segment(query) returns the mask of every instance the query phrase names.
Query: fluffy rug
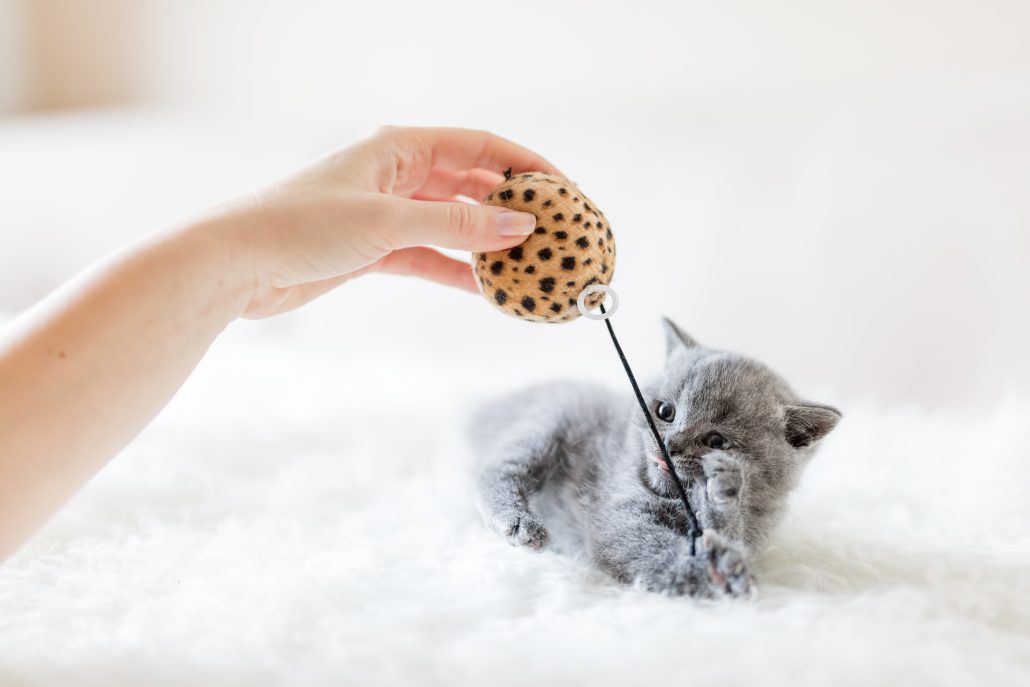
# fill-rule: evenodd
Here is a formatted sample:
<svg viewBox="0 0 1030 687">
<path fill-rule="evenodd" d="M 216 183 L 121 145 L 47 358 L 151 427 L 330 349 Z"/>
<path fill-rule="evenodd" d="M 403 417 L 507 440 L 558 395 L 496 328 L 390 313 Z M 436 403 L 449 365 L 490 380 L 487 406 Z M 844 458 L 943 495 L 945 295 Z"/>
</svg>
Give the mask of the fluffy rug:
<svg viewBox="0 0 1030 687">
<path fill-rule="evenodd" d="M 1030 403 L 1018 396 L 977 416 L 847 404 L 845 420 L 812 464 L 773 545 L 759 562 L 760 594 L 755 602 L 694 602 L 622 588 L 573 558 L 513 549 L 481 526 L 472 504 L 467 451 L 458 428 L 484 386 L 453 361 L 434 365 L 415 356 L 370 351 L 361 362 L 340 354 L 338 343 L 288 336 L 244 324 L 216 348 L 165 413 L 17 555 L 0 567 L 0 685 L 548 684 L 875 685 L 1030 684 L 1030 422 Z M 511 389 L 523 382 L 513 373 L 495 385 Z"/>
</svg>

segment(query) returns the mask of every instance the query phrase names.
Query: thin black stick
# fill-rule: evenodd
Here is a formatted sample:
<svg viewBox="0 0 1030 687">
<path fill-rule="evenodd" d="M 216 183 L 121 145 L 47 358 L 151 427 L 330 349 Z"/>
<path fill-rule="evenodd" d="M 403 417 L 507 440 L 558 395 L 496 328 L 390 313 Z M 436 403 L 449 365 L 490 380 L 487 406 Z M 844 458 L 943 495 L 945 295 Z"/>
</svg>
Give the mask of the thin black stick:
<svg viewBox="0 0 1030 687">
<path fill-rule="evenodd" d="M 665 444 L 643 397 L 631 368 L 615 333 L 609 317 L 604 320 L 615 348 L 629 379 L 637 400 L 653 435 L 661 451 L 663 459 L 684 506 L 688 520 L 688 535 L 691 541 L 691 555 L 696 553 L 696 539 L 700 532 L 700 528 L 686 492 L 672 462 Z M 602 302 L 599 307 L 602 314 L 607 313 Z"/>
</svg>

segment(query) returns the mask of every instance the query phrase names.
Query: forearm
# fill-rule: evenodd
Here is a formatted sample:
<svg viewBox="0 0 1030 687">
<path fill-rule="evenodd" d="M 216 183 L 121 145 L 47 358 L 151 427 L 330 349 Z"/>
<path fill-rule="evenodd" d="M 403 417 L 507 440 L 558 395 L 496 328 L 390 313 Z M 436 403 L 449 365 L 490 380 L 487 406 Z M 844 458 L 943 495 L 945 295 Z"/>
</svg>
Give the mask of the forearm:
<svg viewBox="0 0 1030 687">
<path fill-rule="evenodd" d="M 119 254 L 70 283 L 15 321 L 0 341 L 0 560 L 7 556 L 156 415 L 186 379 L 219 332 L 246 307 L 246 277 L 234 263 L 220 226 L 196 224 L 167 232 Z"/>
</svg>

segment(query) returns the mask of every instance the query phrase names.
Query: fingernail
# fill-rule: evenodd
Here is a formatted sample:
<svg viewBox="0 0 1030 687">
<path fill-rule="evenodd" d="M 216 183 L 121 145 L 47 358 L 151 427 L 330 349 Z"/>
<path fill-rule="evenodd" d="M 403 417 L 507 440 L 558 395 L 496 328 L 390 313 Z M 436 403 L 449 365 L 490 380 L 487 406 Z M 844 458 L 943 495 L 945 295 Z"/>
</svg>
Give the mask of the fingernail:
<svg viewBox="0 0 1030 687">
<path fill-rule="evenodd" d="M 501 236 L 524 236 L 528 235 L 534 231 L 536 223 L 536 216 L 530 213 L 508 211 L 497 214 L 498 232 Z"/>
</svg>

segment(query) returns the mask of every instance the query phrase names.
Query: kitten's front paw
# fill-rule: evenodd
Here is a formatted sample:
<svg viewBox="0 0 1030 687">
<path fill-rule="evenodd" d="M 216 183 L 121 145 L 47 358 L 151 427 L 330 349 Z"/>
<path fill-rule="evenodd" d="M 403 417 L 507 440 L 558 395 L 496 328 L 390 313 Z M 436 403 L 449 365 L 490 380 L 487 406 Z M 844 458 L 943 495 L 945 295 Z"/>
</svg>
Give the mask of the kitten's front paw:
<svg viewBox="0 0 1030 687">
<path fill-rule="evenodd" d="M 546 544 L 549 537 L 547 530 L 541 523 L 528 514 L 523 513 L 494 517 L 493 522 L 494 528 L 513 546 L 525 546 L 535 550 L 541 550 Z"/>
<path fill-rule="evenodd" d="M 756 590 L 753 578 L 746 565 L 743 551 L 713 531 L 706 530 L 698 543 L 698 554 L 705 562 L 711 587 L 716 593 L 736 597 L 753 595 Z"/>
<path fill-rule="evenodd" d="M 704 457 L 703 466 L 706 482 L 706 491 L 709 501 L 716 507 L 723 510 L 731 509 L 738 503 L 744 486 L 743 471 L 739 461 L 726 453 L 720 451 L 708 454 Z"/>
</svg>

